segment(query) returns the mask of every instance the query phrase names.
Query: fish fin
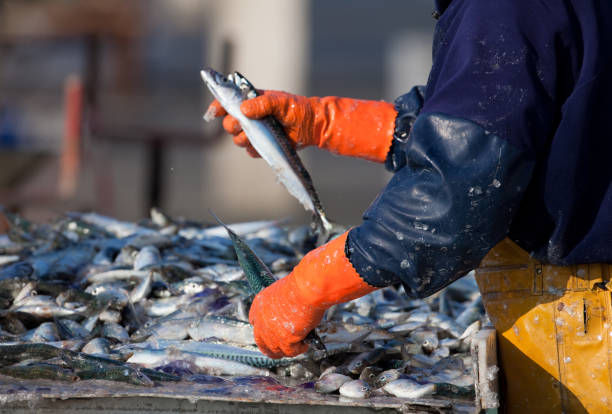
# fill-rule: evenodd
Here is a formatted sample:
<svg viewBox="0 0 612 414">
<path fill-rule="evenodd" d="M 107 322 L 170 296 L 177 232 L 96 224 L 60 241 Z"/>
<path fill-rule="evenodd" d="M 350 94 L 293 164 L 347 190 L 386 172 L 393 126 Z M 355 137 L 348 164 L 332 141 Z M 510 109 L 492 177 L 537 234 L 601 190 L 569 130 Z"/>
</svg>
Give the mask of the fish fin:
<svg viewBox="0 0 612 414">
<path fill-rule="evenodd" d="M 212 210 L 213 209 L 208 209 L 209 212 L 217 222 L 217 223 L 225 228 L 230 235 L 232 234 L 236 236 L 236 234 L 223 222 L 221 220 Z"/>
<path fill-rule="evenodd" d="M 226 229 L 231 240 L 238 259 L 238 261 L 246 276 L 252 291 L 256 294 L 264 288 L 269 286 L 276 281 L 272 273 L 266 265 L 244 241 L 226 225 L 210 210 L 209 211 L 217 221 L 221 225 Z"/>
</svg>

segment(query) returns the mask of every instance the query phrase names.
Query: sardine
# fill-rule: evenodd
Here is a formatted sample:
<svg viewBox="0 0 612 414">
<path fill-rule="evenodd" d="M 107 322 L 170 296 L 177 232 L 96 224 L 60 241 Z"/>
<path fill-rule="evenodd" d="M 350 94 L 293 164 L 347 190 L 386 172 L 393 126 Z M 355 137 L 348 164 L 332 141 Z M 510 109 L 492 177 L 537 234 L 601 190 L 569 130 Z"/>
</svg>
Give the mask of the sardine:
<svg viewBox="0 0 612 414">
<path fill-rule="evenodd" d="M 32 342 L 52 342 L 57 341 L 61 338 L 54 323 L 50 322 L 44 322 L 35 329 L 32 336 L 30 340 Z"/>
<path fill-rule="evenodd" d="M 144 270 L 148 269 L 152 267 L 156 267 L 160 265 L 162 260 L 158 248 L 154 246 L 144 246 L 137 254 L 134 259 L 134 270 Z"/>
<path fill-rule="evenodd" d="M 152 289 L 152 285 L 154 277 L 154 272 L 150 271 L 148 275 L 143 278 L 132 290 L 129 295 L 129 299 L 132 304 L 139 303 L 142 299 L 146 299 L 150 293 Z"/>
<path fill-rule="evenodd" d="M 400 398 L 405 398 L 414 399 L 423 397 L 432 394 L 435 390 L 435 384 L 420 384 L 410 379 L 397 379 L 397 380 L 390 382 L 383 386 L 383 391 Z"/>
<path fill-rule="evenodd" d="M 353 380 L 344 383 L 339 389 L 340 395 L 351 398 L 361 399 L 368 398 L 371 393 L 371 387 L 365 382 L 361 380 Z"/>
<path fill-rule="evenodd" d="M 344 383 L 351 381 L 351 377 L 342 374 L 336 373 L 330 373 L 321 376 L 318 381 L 316 381 L 314 386 L 316 391 L 322 393 L 329 393 L 337 391 Z"/>
<path fill-rule="evenodd" d="M 102 355 L 108 354 L 110 351 L 110 343 L 107 339 L 103 338 L 95 338 L 90 341 L 83 347 L 81 351 L 87 354 Z"/>
<path fill-rule="evenodd" d="M 377 388 L 380 388 L 387 384 L 396 380 L 400 378 L 402 374 L 399 370 L 395 369 L 391 369 L 386 371 L 385 371 L 378 375 L 374 382 L 374 386 Z"/>
<path fill-rule="evenodd" d="M 350 361 L 347 366 L 347 370 L 352 374 L 359 375 L 363 369 L 367 366 L 375 363 L 381 359 L 385 352 L 385 349 L 379 348 L 372 349 L 374 350 L 361 353 Z"/>
<path fill-rule="evenodd" d="M 375 386 L 376 382 L 378 378 L 382 372 L 382 368 L 373 366 L 369 366 L 364 368 L 361 373 L 359 379 L 365 382 L 371 386 Z"/>
<path fill-rule="evenodd" d="M 92 333 L 77 322 L 69 319 L 55 319 L 55 325 L 57 326 L 57 330 L 62 338 L 67 340 L 72 339 L 85 339 Z"/>
<path fill-rule="evenodd" d="M 101 336 L 110 339 L 120 342 L 125 342 L 129 340 L 129 336 L 127 332 L 124 327 L 117 323 L 107 322 L 102 328 L 101 332 Z"/>
<path fill-rule="evenodd" d="M 255 344 L 252 326 L 247 322 L 221 316 L 207 316 L 194 320 L 188 327 L 187 331 L 192 339 L 200 341 L 205 338 L 214 337 L 235 343 L 246 344 Z"/>
</svg>

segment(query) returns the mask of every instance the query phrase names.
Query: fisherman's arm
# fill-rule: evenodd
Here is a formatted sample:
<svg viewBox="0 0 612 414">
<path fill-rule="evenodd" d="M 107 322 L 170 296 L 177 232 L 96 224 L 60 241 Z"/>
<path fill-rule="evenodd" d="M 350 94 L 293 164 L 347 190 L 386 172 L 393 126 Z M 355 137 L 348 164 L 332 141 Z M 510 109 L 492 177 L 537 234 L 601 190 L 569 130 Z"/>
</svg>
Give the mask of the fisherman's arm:
<svg viewBox="0 0 612 414">
<path fill-rule="evenodd" d="M 536 157 L 554 131 L 557 107 L 551 93 L 553 81 L 538 76 L 543 70 L 554 79 L 554 68 L 547 67 L 555 57 L 545 45 L 554 39 L 539 38 L 521 28 L 512 1 L 495 4 L 483 0 L 460 4 L 462 8 L 449 7 L 437 27 L 437 47 L 422 109 L 415 118 L 395 130 L 395 139 L 387 158 L 387 165 L 395 173 L 388 185 L 365 213 L 363 223 L 346 234 L 346 242 L 340 246 L 329 244 L 320 248 L 325 254 L 310 252 L 287 278 L 297 280 L 301 294 L 297 301 L 286 289 L 264 290 L 257 297 L 251 310 L 258 344 L 265 353 L 268 342 L 275 341 L 274 356 L 280 356 L 290 343 L 292 355 L 305 349 L 298 339 L 317 325 L 323 310 L 340 299 L 351 300 L 355 291 L 359 294 L 402 281 L 409 296 L 423 297 L 433 294 L 477 266 L 484 255 L 507 234 L 510 223 L 530 182 Z M 272 321 L 258 327 L 265 306 L 275 302 L 282 303 Z M 326 288 L 334 284 L 347 287 L 342 298 L 330 300 Z M 289 338 L 279 339 L 297 325 L 301 329 Z M 351 263 L 338 271 L 335 266 L 338 261 Z M 287 318 L 289 323 L 276 325 L 275 321 Z M 406 114 L 398 107 L 398 120 Z"/>
<path fill-rule="evenodd" d="M 553 136 L 559 114 L 556 80 L 557 55 L 552 45 L 555 41 L 555 31 L 549 28 L 521 24 L 521 5 L 506 1 L 494 4 L 481 0 L 451 5 L 437 26 L 433 65 L 425 94 L 426 98 L 414 124 L 404 132 L 397 131 L 387 164 L 395 173 L 387 186 L 365 213 L 363 223 L 350 231 L 347 240 L 347 250 L 350 262 L 367 283 L 380 287 L 401 281 L 407 293 L 415 298 L 429 296 L 476 267 L 487 252 L 507 235 L 511 222 L 530 183 L 536 159 L 544 154 L 549 139 Z M 545 14 L 542 7 L 531 12 Z M 396 139 L 407 134 L 409 139 Z"/>
<path fill-rule="evenodd" d="M 283 126 L 288 136 L 298 149 L 309 146 L 315 146 L 340 155 L 356 157 L 380 163 L 385 161 L 390 148 L 397 119 L 397 107 L 388 102 L 363 100 L 330 96 L 326 97 L 306 97 L 278 91 L 264 90 L 261 96 L 243 102 L 241 109 L 244 114 L 253 119 L 274 116 Z M 234 144 L 244 147 L 251 156 L 258 156 L 236 119 L 226 114 L 218 102 L 214 100 L 207 112 L 207 117 L 216 116 L 225 116 L 223 123 L 225 130 L 234 136 Z M 418 89 L 413 90 L 418 94 Z M 417 101 L 423 98 L 417 97 Z"/>
</svg>

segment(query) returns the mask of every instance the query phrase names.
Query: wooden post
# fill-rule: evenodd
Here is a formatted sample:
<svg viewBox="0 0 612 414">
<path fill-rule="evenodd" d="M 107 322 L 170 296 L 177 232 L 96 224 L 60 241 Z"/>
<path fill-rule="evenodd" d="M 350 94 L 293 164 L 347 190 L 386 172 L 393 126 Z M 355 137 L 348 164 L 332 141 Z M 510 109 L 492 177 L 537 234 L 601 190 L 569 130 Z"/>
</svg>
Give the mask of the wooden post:
<svg viewBox="0 0 612 414">
<path fill-rule="evenodd" d="M 493 327 L 486 327 L 472 335 L 471 350 L 472 358 L 474 367 L 476 402 L 477 407 L 488 412 L 495 412 L 500 405 L 498 377 L 499 368 L 497 364 L 496 332 Z"/>
</svg>

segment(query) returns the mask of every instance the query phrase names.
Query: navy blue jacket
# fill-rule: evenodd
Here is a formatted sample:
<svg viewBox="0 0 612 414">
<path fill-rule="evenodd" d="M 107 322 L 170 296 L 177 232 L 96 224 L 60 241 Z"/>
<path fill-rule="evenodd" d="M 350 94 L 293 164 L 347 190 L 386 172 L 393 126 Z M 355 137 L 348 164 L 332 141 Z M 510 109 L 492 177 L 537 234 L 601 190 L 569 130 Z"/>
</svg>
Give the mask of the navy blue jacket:
<svg viewBox="0 0 612 414">
<path fill-rule="evenodd" d="M 441 12 L 434 36 L 432 69 L 425 89 L 416 88 L 396 100 L 397 117 L 394 139 L 386 164 L 395 173 L 390 182 L 365 213 L 363 223 L 349 232 L 346 248 L 348 258 L 365 281 L 379 287 L 402 281 L 409 296 L 426 297 L 478 266 L 481 258 L 506 235 L 540 260 L 559 265 L 595 262 L 612 262 L 612 25 L 612 0 L 457 0 L 437 2 Z"/>
</svg>

